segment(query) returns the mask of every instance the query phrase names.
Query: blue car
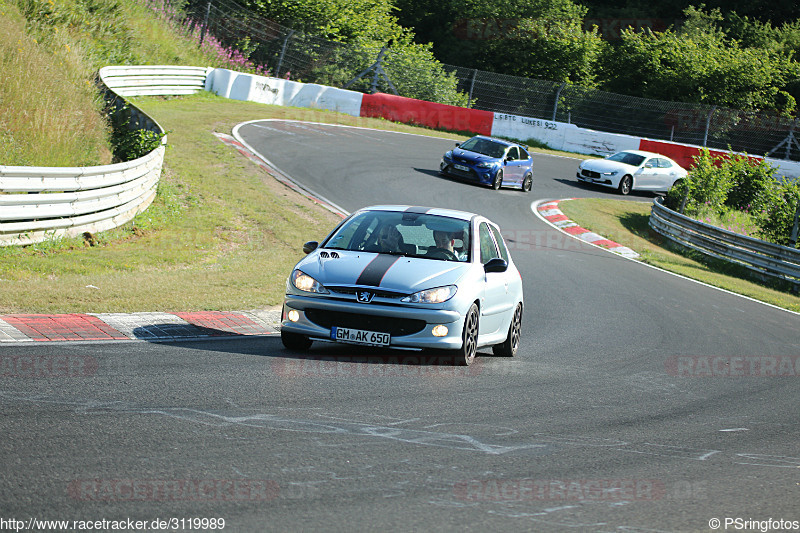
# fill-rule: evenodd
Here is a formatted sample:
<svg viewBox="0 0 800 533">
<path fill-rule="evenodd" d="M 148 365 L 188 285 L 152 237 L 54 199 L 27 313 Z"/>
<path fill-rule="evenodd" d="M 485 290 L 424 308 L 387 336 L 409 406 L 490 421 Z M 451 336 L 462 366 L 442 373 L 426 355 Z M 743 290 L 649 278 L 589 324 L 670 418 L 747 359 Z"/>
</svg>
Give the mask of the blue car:
<svg viewBox="0 0 800 533">
<path fill-rule="evenodd" d="M 523 306 L 522 280 L 497 226 L 482 216 L 459 211 L 413 206 L 374 206 L 357 211 L 345 220 L 322 242 L 308 242 L 303 246 L 307 256 L 296 265 L 287 281 L 281 326 L 281 340 L 288 350 L 305 351 L 316 341 L 358 344 L 391 348 L 449 350 L 459 364 L 470 365 L 480 347 L 491 346 L 495 354 L 510 357 L 515 355 L 519 347 Z"/>
<path fill-rule="evenodd" d="M 457 143 L 456 148 L 445 153 L 440 164 L 440 172 L 444 175 L 456 177 L 490 186 L 496 190 L 503 186 L 515 187 L 527 192 L 531 190 L 533 181 L 532 158 L 526 147 L 509 141 L 483 136 L 476 136 L 463 143 Z"/>
</svg>

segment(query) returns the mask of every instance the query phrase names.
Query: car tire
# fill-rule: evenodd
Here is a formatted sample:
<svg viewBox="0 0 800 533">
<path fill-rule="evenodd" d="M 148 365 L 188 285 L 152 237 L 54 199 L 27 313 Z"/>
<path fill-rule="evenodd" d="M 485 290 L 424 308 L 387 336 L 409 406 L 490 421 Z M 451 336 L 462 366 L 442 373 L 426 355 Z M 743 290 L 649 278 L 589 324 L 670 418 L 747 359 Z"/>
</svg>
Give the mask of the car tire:
<svg viewBox="0 0 800 533">
<path fill-rule="evenodd" d="M 495 190 L 499 190 L 501 188 L 503 179 L 503 172 L 501 168 L 497 173 L 492 184 L 492 188 Z"/>
<path fill-rule="evenodd" d="M 525 176 L 522 183 L 522 191 L 525 192 L 530 192 L 532 188 L 532 175 L 529 173 L 525 175 Z"/>
<path fill-rule="evenodd" d="M 479 313 L 477 304 L 473 303 L 469 309 L 465 317 L 462 333 L 462 346 L 457 352 L 456 363 L 463 366 L 468 366 L 474 361 L 477 351 L 479 317 Z"/>
<path fill-rule="evenodd" d="M 281 331 L 281 340 L 285 348 L 291 351 L 304 351 L 310 348 L 312 344 L 312 342 L 307 336 L 295 333 L 285 331 Z"/>
<path fill-rule="evenodd" d="M 507 357 L 514 357 L 516 354 L 519 346 L 521 334 L 522 305 L 520 302 L 517 306 L 513 315 L 506 340 L 502 344 L 494 345 L 493 348 L 493 353 L 498 356 Z"/>
<path fill-rule="evenodd" d="M 629 195 L 633 188 L 633 179 L 631 175 L 626 175 L 621 178 L 618 188 L 619 193 L 623 195 Z"/>
</svg>

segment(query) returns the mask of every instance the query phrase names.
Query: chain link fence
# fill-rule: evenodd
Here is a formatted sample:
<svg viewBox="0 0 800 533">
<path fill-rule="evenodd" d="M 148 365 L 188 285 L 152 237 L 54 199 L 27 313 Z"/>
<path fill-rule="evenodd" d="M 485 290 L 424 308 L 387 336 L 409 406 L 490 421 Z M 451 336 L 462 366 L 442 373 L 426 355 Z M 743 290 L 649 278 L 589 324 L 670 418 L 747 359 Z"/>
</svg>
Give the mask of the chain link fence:
<svg viewBox="0 0 800 533">
<path fill-rule="evenodd" d="M 225 50 L 238 50 L 243 63 L 257 66 L 257 73 L 365 92 L 393 92 L 402 96 L 484 110 L 568 123 L 594 130 L 744 152 L 754 155 L 766 155 L 779 159 L 800 160 L 800 145 L 793 135 L 797 119 L 706 105 L 654 100 L 616 94 L 569 84 L 512 76 L 423 60 L 387 48 L 357 47 L 327 40 L 285 27 L 261 17 L 230 0 L 212 0 L 204 4 L 186 5 L 182 24 L 206 41 Z"/>
</svg>

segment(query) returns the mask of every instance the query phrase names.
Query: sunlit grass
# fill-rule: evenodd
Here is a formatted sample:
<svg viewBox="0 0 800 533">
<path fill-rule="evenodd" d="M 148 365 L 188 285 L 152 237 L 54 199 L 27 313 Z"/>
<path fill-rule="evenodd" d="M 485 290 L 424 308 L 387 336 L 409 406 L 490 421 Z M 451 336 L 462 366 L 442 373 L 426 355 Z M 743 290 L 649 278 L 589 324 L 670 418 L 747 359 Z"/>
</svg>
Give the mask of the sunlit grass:
<svg viewBox="0 0 800 533">
<path fill-rule="evenodd" d="M 85 63 L 78 44 L 63 32 L 52 36 L 48 47 L 41 46 L 37 39 L 24 31 L 24 19 L 13 3 L 0 3 L 0 71 L 2 78 L 0 85 L 0 163 L 5 165 L 44 166 L 84 166 L 106 164 L 111 161 L 106 124 L 101 112 L 101 101 L 93 80 L 91 67 Z"/>
<path fill-rule="evenodd" d="M 784 308 L 800 312 L 800 298 L 789 291 L 774 288 L 768 283 L 763 284 L 752 280 L 744 268 L 722 261 L 704 259 L 697 254 L 679 253 L 670 248 L 663 238 L 653 232 L 649 227 L 650 204 L 620 200 L 594 199 L 581 199 L 559 202 L 559 209 L 568 217 L 584 227 L 632 249 L 641 254 L 641 261 L 690 278 Z"/>
</svg>

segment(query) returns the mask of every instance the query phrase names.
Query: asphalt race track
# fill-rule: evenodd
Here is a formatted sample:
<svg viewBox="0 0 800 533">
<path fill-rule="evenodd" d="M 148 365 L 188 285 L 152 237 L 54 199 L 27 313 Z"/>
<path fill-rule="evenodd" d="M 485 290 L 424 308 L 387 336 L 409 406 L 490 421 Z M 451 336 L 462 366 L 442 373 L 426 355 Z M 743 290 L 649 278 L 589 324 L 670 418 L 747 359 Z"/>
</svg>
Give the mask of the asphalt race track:
<svg viewBox="0 0 800 533">
<path fill-rule="evenodd" d="M 537 218 L 530 207 L 535 200 L 593 196 L 619 198 L 614 192 L 582 186 L 574 178 L 578 160 L 535 154 L 533 190 L 527 194 L 514 190 L 497 191 L 444 178 L 437 174 L 440 155 L 454 144 L 450 140 L 336 126 L 267 121 L 245 125 L 239 130 L 246 143 L 300 183 L 349 212 L 370 204 L 403 203 L 455 208 L 482 213 L 501 225 L 523 277 L 526 303 L 521 350 L 515 359 L 498 358 L 484 348 L 471 368 L 452 368 L 414 354 L 315 343 L 307 360 L 289 354 L 276 336 L 174 343 L 159 342 L 55 343 L 2 346 L 3 360 L 39 362 L 60 357 L 81 367 L 56 377 L 33 379 L 0 374 L 0 405 L 3 433 L 0 518 L 6 520 L 142 520 L 154 531 L 153 520 L 170 520 L 185 531 L 191 518 L 225 519 L 225 531 L 657 531 L 712 531 L 715 518 L 737 530 L 758 530 L 768 519 L 772 530 L 800 531 L 798 488 L 800 481 L 800 316 L 674 276 L 566 237 Z M 652 202 L 651 194 L 633 194 L 629 200 Z"/>
</svg>

